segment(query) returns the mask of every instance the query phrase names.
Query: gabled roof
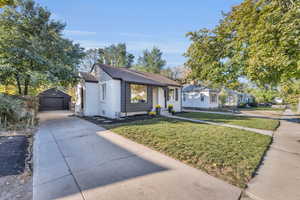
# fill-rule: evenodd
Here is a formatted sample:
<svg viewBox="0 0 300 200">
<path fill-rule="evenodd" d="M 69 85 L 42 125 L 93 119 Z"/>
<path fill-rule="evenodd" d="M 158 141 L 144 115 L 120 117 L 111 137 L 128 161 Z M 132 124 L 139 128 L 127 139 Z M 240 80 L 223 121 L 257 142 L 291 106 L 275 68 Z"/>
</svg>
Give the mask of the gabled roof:
<svg viewBox="0 0 300 200">
<path fill-rule="evenodd" d="M 96 77 L 90 73 L 84 72 L 79 72 L 79 74 L 80 78 L 81 78 L 87 82 L 93 82 L 97 83 L 98 81 Z"/>
<path fill-rule="evenodd" d="M 110 76 L 114 79 L 118 79 L 129 82 L 136 83 L 153 85 L 160 86 L 175 86 L 179 87 L 182 85 L 177 82 L 161 75 L 151 73 L 147 72 L 142 72 L 125 68 L 126 67 L 113 67 L 108 65 L 100 64 L 95 64 L 94 67 L 99 67 Z"/>
</svg>

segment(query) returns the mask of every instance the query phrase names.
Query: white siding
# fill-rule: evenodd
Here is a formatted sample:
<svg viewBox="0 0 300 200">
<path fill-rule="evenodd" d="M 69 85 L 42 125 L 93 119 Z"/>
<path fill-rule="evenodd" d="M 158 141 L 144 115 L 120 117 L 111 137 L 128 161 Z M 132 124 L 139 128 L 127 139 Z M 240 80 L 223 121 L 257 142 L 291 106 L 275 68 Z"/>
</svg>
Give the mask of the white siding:
<svg viewBox="0 0 300 200">
<path fill-rule="evenodd" d="M 82 102 L 81 95 L 81 88 L 85 87 L 84 84 L 84 82 L 81 82 L 77 84 L 75 93 L 76 95 L 75 109 L 75 113 L 80 115 L 82 114 L 81 103 Z"/>
<path fill-rule="evenodd" d="M 173 100 L 171 97 L 167 102 L 167 106 L 171 104 L 173 105 L 173 110 L 176 112 L 181 112 L 181 88 L 177 87 L 167 87 L 170 89 L 174 89 L 176 91 L 175 89 L 178 89 L 178 98 L 176 102 L 175 95 L 176 95 L 175 93 Z"/>
<path fill-rule="evenodd" d="M 99 97 L 101 97 L 101 89 L 100 85 L 105 83 L 106 85 L 106 97 L 103 101 L 102 98 L 99 98 L 99 115 L 104 116 L 110 118 L 118 118 L 120 114 L 121 110 L 121 82 L 118 80 L 110 79 L 110 80 L 99 82 L 99 87 L 100 92 Z"/>
<path fill-rule="evenodd" d="M 217 97 L 217 102 L 211 102 L 211 96 L 210 98 L 211 93 L 208 91 L 195 92 L 197 91 L 193 92 L 188 92 L 183 94 L 182 97 L 182 106 L 184 107 L 201 108 L 217 108 L 218 106 L 218 99 Z M 204 98 L 202 102 L 201 98 L 201 96 L 202 94 Z"/>
<path fill-rule="evenodd" d="M 99 103 L 98 105 L 99 99 L 98 101 L 99 93 L 98 85 L 99 84 L 95 83 L 86 82 L 85 85 L 85 93 L 84 98 L 85 96 L 84 107 L 84 115 L 87 116 L 91 116 L 98 115 Z"/>
</svg>

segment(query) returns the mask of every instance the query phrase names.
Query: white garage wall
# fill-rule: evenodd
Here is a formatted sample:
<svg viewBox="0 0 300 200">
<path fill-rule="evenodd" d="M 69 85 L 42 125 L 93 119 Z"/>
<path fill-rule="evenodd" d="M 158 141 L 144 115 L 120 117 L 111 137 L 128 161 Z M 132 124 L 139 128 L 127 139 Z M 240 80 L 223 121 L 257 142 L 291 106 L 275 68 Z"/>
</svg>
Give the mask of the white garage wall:
<svg viewBox="0 0 300 200">
<path fill-rule="evenodd" d="M 98 85 L 97 83 L 85 82 L 85 93 L 84 98 L 85 96 L 84 107 L 84 115 L 89 116 L 91 116 L 98 115 L 99 105 L 99 92 Z"/>
</svg>

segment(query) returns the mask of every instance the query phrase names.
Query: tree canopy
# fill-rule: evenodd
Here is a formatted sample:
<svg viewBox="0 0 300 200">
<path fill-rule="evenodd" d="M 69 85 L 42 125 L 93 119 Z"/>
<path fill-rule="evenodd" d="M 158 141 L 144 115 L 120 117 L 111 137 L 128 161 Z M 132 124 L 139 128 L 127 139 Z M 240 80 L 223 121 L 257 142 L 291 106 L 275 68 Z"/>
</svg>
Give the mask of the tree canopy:
<svg viewBox="0 0 300 200">
<path fill-rule="evenodd" d="M 12 0 L 0 0 L 0 8 L 1 8 L 7 5 L 13 5 L 14 3 L 14 1 Z"/>
<path fill-rule="evenodd" d="M 192 43 L 185 54 L 188 59 L 186 64 L 192 71 L 192 76 L 202 80 L 209 80 L 217 83 L 224 84 L 230 87 L 234 87 L 240 77 L 244 77 L 260 86 L 271 85 L 277 85 L 288 80 L 300 78 L 300 0 L 246 0 L 239 5 L 232 8 L 231 12 L 224 14 L 224 18 L 220 22 L 218 26 L 211 30 L 204 29 L 194 32 L 187 33 L 187 36 L 191 39 Z"/>
<path fill-rule="evenodd" d="M 10 84 L 15 85 L 18 89 L 19 94 L 27 95 L 30 88 L 36 88 L 42 85 L 52 84 L 61 85 L 67 85 L 77 82 L 77 69 L 81 59 L 84 55 L 83 50 L 78 44 L 75 44 L 71 41 L 62 37 L 62 32 L 65 27 L 65 25 L 50 18 L 51 14 L 48 10 L 36 4 L 31 0 L 17 0 L 14 6 L 8 6 L 4 7 L 3 11 L 0 15 L 0 84 L 6 85 Z"/>
<path fill-rule="evenodd" d="M 99 50 L 100 57 L 99 58 L 99 63 L 111 65 L 117 67 L 126 67 L 128 68 L 132 66 L 134 59 L 134 55 L 128 52 L 127 51 L 126 44 L 124 43 L 120 43 L 116 45 L 113 45 L 100 49 Z"/>
<path fill-rule="evenodd" d="M 80 70 L 83 71 L 89 72 L 92 68 L 95 63 L 99 62 L 100 57 L 99 50 L 100 49 L 89 49 L 85 51 L 85 55 L 82 60 L 80 66 Z"/>
<path fill-rule="evenodd" d="M 166 64 L 166 62 L 162 57 L 163 54 L 159 48 L 155 47 L 153 47 L 150 51 L 147 49 L 143 51 L 143 55 L 138 58 L 137 69 L 138 69 L 149 72 L 156 73 L 160 73 L 163 68 Z"/>
</svg>

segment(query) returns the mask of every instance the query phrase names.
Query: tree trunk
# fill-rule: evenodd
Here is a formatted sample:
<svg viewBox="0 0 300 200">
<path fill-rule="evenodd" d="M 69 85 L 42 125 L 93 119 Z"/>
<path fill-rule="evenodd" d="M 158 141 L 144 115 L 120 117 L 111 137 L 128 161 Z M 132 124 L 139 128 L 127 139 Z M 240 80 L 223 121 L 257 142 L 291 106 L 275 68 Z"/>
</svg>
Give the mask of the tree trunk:
<svg viewBox="0 0 300 200">
<path fill-rule="evenodd" d="M 28 91 L 30 80 L 30 75 L 26 75 L 24 87 L 24 95 L 28 95 Z"/>
<path fill-rule="evenodd" d="M 17 82 L 17 86 L 19 95 L 22 95 L 22 90 L 20 80 L 19 74 L 16 74 L 15 77 Z"/>
</svg>

